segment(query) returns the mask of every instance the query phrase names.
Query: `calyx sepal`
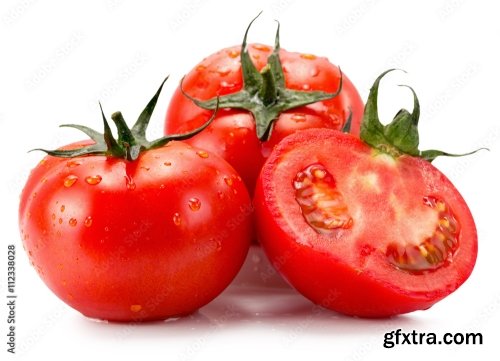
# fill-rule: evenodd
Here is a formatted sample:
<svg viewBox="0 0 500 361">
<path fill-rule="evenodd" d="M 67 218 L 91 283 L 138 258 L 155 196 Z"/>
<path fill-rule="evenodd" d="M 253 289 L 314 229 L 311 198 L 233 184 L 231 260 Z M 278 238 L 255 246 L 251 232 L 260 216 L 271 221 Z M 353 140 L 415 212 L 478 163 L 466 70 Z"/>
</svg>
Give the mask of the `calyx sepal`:
<svg viewBox="0 0 500 361">
<path fill-rule="evenodd" d="M 364 142 L 377 149 L 394 157 L 397 157 L 404 154 L 422 158 L 430 162 L 439 156 L 447 156 L 456 157 L 469 155 L 486 148 L 480 148 L 471 152 L 460 154 L 454 154 L 434 149 L 422 151 L 418 149 L 419 145 L 419 140 L 418 125 L 420 114 L 420 105 L 415 91 L 410 87 L 406 85 L 399 85 L 410 89 L 413 95 L 413 112 L 403 109 L 399 110 L 392 121 L 388 124 L 384 125 L 380 122 L 378 114 L 378 90 L 381 79 L 388 73 L 399 69 L 389 69 L 381 74 L 375 81 L 371 88 L 365 108 L 360 133 L 360 137 Z"/>
<path fill-rule="evenodd" d="M 338 95 L 342 88 L 342 73 L 339 67 L 340 79 L 338 90 L 333 93 L 318 91 L 302 91 L 287 89 L 285 83 L 285 79 L 279 55 L 280 48 L 279 35 L 280 26 L 278 21 L 273 52 L 269 56 L 267 65 L 259 72 L 251 60 L 247 44 L 247 36 L 251 26 L 261 13 L 259 13 L 250 23 L 246 29 L 241 48 L 240 57 L 242 70 L 243 86 L 241 91 L 219 97 L 219 107 L 226 108 L 246 109 L 252 113 L 256 124 L 257 137 L 262 141 L 269 140 L 274 122 L 282 112 L 295 108 L 320 101 L 332 99 Z M 209 110 L 215 110 L 217 98 L 202 101 L 191 96 L 184 91 L 181 80 L 180 88 L 184 95 L 201 108 Z"/>
<path fill-rule="evenodd" d="M 123 158 L 129 161 L 133 161 L 137 159 L 141 152 L 163 146 L 173 140 L 183 140 L 188 139 L 204 130 L 214 119 L 219 106 L 216 98 L 215 103 L 214 112 L 211 118 L 201 126 L 187 133 L 168 135 L 152 141 L 147 140 L 146 135 L 146 131 L 151 117 L 162 89 L 168 77 L 166 77 L 162 82 L 159 88 L 139 116 L 132 128 L 129 128 L 125 121 L 121 112 L 115 112 L 110 116 L 117 128 L 118 138 L 114 137 L 101 105 L 99 102 L 104 128 L 104 132 L 100 133 L 86 126 L 74 124 L 64 124 L 60 127 L 70 127 L 81 131 L 90 137 L 95 143 L 78 148 L 65 150 L 49 150 L 38 148 L 31 151 L 37 150 L 42 151 L 52 156 L 66 158 L 89 155 L 101 155 L 119 158 Z"/>
</svg>

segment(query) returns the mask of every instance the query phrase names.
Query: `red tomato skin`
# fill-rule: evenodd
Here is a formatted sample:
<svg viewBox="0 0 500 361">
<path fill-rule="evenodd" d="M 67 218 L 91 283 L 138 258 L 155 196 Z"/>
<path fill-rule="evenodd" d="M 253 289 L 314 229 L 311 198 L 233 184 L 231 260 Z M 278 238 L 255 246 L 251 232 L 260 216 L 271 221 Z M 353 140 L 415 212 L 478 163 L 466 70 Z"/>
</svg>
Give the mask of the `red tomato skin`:
<svg viewBox="0 0 500 361">
<path fill-rule="evenodd" d="M 275 145 L 286 136 L 299 130 L 313 128 L 322 128 L 341 129 L 351 110 L 352 112 L 351 133 L 358 135 L 364 108 L 362 99 L 354 86 L 344 73 L 342 90 L 338 96 L 330 100 L 315 103 L 287 111 L 281 114 L 274 124 L 270 139 L 261 143 L 256 136 L 255 123 L 251 114 L 245 110 L 229 109 L 221 109 L 212 124 L 204 131 L 187 141 L 191 145 L 208 150 L 224 158 L 236 169 L 252 192 L 261 167 Z M 185 76 L 183 83 L 184 91 L 195 98 L 206 100 L 216 96 L 239 92 L 243 83 L 239 59 L 240 45 L 220 50 L 206 58 Z M 287 51 L 281 48 L 280 53 L 287 88 L 297 90 L 315 90 L 335 93 L 338 89 L 340 76 L 339 68 L 330 63 L 327 58 Z M 186 132 L 202 125 L 211 116 L 212 112 L 198 107 L 177 88 L 170 102 L 165 121 L 165 133 L 170 134 Z M 263 69 L 273 48 L 261 44 L 250 44 L 248 50 L 257 69 Z"/>
<path fill-rule="evenodd" d="M 271 262 L 287 281 L 301 293 L 315 303 L 330 309 L 347 315 L 372 318 L 385 317 L 426 309 L 456 290 L 470 276 L 477 257 L 477 234 L 472 216 L 464 200 L 448 179 L 428 162 L 418 158 L 406 157 L 397 160 L 405 166 L 421 170 L 426 175 L 430 175 L 444 184 L 442 188 L 449 189 L 450 199 L 462 226 L 461 247 L 450 266 L 426 275 L 411 275 L 395 268 L 385 262 L 384 254 L 375 254 L 370 268 L 357 268 L 361 250 L 358 245 L 363 243 L 376 244 L 376 235 L 380 230 L 376 229 L 364 239 L 348 240 L 355 245 L 340 246 L 337 250 L 332 246 L 325 245 L 323 238 L 315 234 L 304 220 L 297 205 L 291 220 L 276 206 L 277 198 L 286 192 L 287 183 L 282 182 L 278 185 L 273 178 L 276 166 L 279 162 L 294 163 L 287 155 L 288 151 L 301 145 L 324 141 L 335 143 L 341 148 L 351 149 L 356 153 L 370 154 L 371 148 L 352 136 L 322 129 L 324 130 L 308 130 L 288 137 L 280 143 L 267 161 L 263 168 L 256 186 L 254 203 L 257 225 L 258 238 Z M 303 223 L 303 234 L 297 234 L 287 225 L 291 223 Z M 315 154 L 308 153 L 304 158 L 310 158 L 312 163 L 317 158 Z M 350 164 L 350 157 L 343 156 L 345 163 Z M 327 149 L 331 154 L 335 154 L 335 148 Z M 287 204 L 294 205 L 291 196 Z M 421 276 L 421 282 L 414 281 Z M 317 148 L 325 148 L 324 144 Z"/>
<path fill-rule="evenodd" d="M 161 320 L 191 313 L 209 302 L 224 290 L 240 269 L 249 248 L 251 231 L 251 202 L 243 182 L 230 165 L 218 157 L 180 142 L 171 141 L 167 146 L 146 152 L 133 162 L 102 156 L 90 156 L 68 159 L 47 156 L 32 172 L 22 193 L 19 212 L 20 228 L 24 246 L 32 263 L 47 286 L 62 300 L 88 317 L 120 322 Z M 71 177 L 78 177 L 72 185 Z"/>
</svg>

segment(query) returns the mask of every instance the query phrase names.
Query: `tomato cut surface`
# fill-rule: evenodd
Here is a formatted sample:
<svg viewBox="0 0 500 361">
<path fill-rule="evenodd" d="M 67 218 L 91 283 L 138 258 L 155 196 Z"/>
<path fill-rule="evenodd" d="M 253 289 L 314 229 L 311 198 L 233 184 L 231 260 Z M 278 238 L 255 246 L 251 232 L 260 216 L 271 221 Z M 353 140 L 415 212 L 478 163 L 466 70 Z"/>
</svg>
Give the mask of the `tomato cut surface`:
<svg viewBox="0 0 500 361">
<path fill-rule="evenodd" d="M 299 291 L 316 303 L 345 314 L 369 317 L 388 316 L 427 308 L 458 288 L 470 275 L 477 256 L 477 237 L 473 218 L 464 200 L 449 180 L 426 160 L 404 155 L 394 157 L 370 147 L 355 137 L 332 130 L 311 129 L 289 136 L 277 146 L 263 168 L 258 182 L 254 201 L 257 217 L 259 239 L 271 260 L 288 281 Z"/>
</svg>

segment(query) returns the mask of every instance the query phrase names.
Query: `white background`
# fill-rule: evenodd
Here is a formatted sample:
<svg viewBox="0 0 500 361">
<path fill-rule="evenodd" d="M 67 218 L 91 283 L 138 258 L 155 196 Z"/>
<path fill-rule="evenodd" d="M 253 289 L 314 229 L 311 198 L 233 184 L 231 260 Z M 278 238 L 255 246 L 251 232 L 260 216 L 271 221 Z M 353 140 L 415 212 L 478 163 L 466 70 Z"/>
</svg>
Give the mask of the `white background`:
<svg viewBox="0 0 500 361">
<path fill-rule="evenodd" d="M 498 37 L 500 33 L 499 9 L 494 1 L 444 0 L 421 2 L 370 0 L 316 2 L 311 0 L 231 1 L 142 2 L 129 0 L 69 1 L 1 0 L 0 7 L 0 87 L 1 164 L 0 189 L 2 247 L 0 261 L 2 298 L 5 303 L 7 244 L 17 244 L 17 359 L 57 359 L 84 360 L 109 357 L 119 360 L 146 358 L 168 360 L 244 359 L 292 359 L 367 360 L 384 358 L 388 360 L 455 359 L 498 359 L 500 335 L 500 303 L 498 218 L 499 208 L 499 75 Z M 235 284 L 212 303 L 187 319 L 143 325 L 118 325 L 90 321 L 58 300 L 43 284 L 23 253 L 17 226 L 18 196 L 30 170 L 43 155 L 26 151 L 36 147 L 54 148 L 81 138 L 77 131 L 56 128 L 61 123 L 79 123 L 101 129 L 97 100 L 101 101 L 107 114 L 120 109 L 131 123 L 167 73 L 172 75 L 160 100 L 149 134 L 161 135 L 164 111 L 180 77 L 204 57 L 221 48 L 240 43 L 247 24 L 262 8 L 264 13 L 251 30 L 249 41 L 273 44 L 276 17 L 282 23 L 281 42 L 284 49 L 328 56 L 331 62 L 340 65 L 366 99 L 371 83 L 381 71 L 393 66 L 406 69 L 408 73 L 393 74 L 383 82 L 381 93 L 382 118 L 387 121 L 401 106 L 411 107 L 411 97 L 406 89 L 395 86 L 401 83 L 411 84 L 419 95 L 422 108 L 421 145 L 460 153 L 484 146 L 491 149 L 466 158 L 439 159 L 434 164 L 450 177 L 466 199 L 477 223 L 480 252 L 472 277 L 456 292 L 429 310 L 385 320 L 359 320 L 317 308 L 274 278 L 263 284 L 261 274 L 267 272 L 266 260 L 254 249 L 244 271 Z M 420 332 L 483 332 L 483 346 L 399 346 L 383 349 L 383 333 L 398 328 Z M 0 340 L 2 359 L 6 353 L 7 306 L 0 306 Z"/>
</svg>

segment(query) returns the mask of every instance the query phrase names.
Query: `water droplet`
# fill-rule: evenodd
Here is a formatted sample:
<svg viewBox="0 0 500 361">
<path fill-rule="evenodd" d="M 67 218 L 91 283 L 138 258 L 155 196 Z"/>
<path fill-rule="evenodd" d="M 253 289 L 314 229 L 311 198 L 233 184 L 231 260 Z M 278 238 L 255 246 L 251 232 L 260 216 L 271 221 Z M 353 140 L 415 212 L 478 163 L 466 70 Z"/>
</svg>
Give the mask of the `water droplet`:
<svg viewBox="0 0 500 361">
<path fill-rule="evenodd" d="M 163 185 L 162 183 L 159 187 L 160 189 L 164 189 L 165 187 L 164 183 Z"/>
<path fill-rule="evenodd" d="M 75 218 L 71 218 L 68 223 L 69 223 L 70 226 L 75 227 L 77 224 L 78 223 L 76 219 Z"/>
<path fill-rule="evenodd" d="M 231 71 L 231 69 L 229 68 L 221 68 L 217 70 L 217 73 L 222 77 L 224 77 L 228 75 Z"/>
<path fill-rule="evenodd" d="M 227 185 L 231 187 L 233 184 L 233 179 L 229 177 L 225 176 L 224 177 L 224 181 Z"/>
<path fill-rule="evenodd" d="M 302 58 L 308 60 L 312 60 L 316 59 L 316 56 L 312 54 L 304 53 L 299 56 Z"/>
<path fill-rule="evenodd" d="M 201 207 L 201 202 L 198 198 L 192 197 L 194 198 L 190 198 L 188 201 L 189 208 L 193 211 L 198 211 Z"/>
<path fill-rule="evenodd" d="M 270 51 L 270 48 L 268 46 L 260 44 L 252 44 L 252 48 L 253 48 L 257 50 L 264 51 Z"/>
<path fill-rule="evenodd" d="M 165 166 L 171 166 L 172 163 L 168 161 L 163 163 Z"/>
<path fill-rule="evenodd" d="M 87 228 L 91 226 L 93 221 L 92 217 L 90 216 L 88 216 L 84 221 L 85 228 L 86 226 Z"/>
<path fill-rule="evenodd" d="M 298 123 L 301 122 L 305 122 L 306 120 L 306 114 L 296 113 L 292 115 L 291 119 Z"/>
<path fill-rule="evenodd" d="M 202 158 L 208 158 L 209 156 L 209 155 L 206 151 L 202 150 L 200 150 L 196 152 L 197 155 Z"/>
<path fill-rule="evenodd" d="M 311 69 L 309 73 L 311 77 L 315 77 L 319 75 L 319 71 L 320 72 L 318 68 L 314 67 L 312 68 Z"/>
<path fill-rule="evenodd" d="M 102 177 L 100 175 L 96 175 L 94 176 L 90 176 L 86 177 L 85 181 L 89 184 L 91 185 L 95 185 L 99 184 L 102 180 Z"/>
<path fill-rule="evenodd" d="M 81 161 L 73 160 L 71 160 L 67 162 L 67 166 L 70 168 L 72 168 L 78 166 L 82 164 Z"/>
<path fill-rule="evenodd" d="M 109 232 L 109 227 L 107 226 L 105 226 L 104 229 L 105 232 Z"/>
<path fill-rule="evenodd" d="M 233 58 L 237 58 L 240 54 L 240 51 L 234 50 L 230 50 L 228 53 L 228 55 L 229 57 L 235 59 Z"/>
<path fill-rule="evenodd" d="M 175 225 L 179 226 L 181 223 L 181 218 L 179 213 L 178 212 L 174 213 L 174 214 L 172 218 Z"/>
<path fill-rule="evenodd" d="M 310 85 L 308 84 L 303 84 L 302 87 L 303 90 L 310 90 Z"/>
<path fill-rule="evenodd" d="M 136 187 L 136 185 L 134 181 L 130 176 L 126 175 L 125 177 L 126 185 L 127 189 L 130 190 L 134 190 Z"/>
<path fill-rule="evenodd" d="M 63 185 L 68 188 L 72 186 L 78 179 L 79 178 L 75 175 L 68 175 L 64 180 Z"/>
<path fill-rule="evenodd" d="M 131 305 L 130 308 L 131 311 L 134 312 L 138 312 L 142 310 L 142 306 L 140 305 Z"/>
<path fill-rule="evenodd" d="M 235 87 L 236 84 L 235 83 L 231 83 L 226 81 L 222 81 L 220 84 L 222 88 L 231 88 Z"/>
<path fill-rule="evenodd" d="M 62 212 L 66 211 L 65 210 L 65 205 L 61 205 L 60 210 Z"/>
</svg>

